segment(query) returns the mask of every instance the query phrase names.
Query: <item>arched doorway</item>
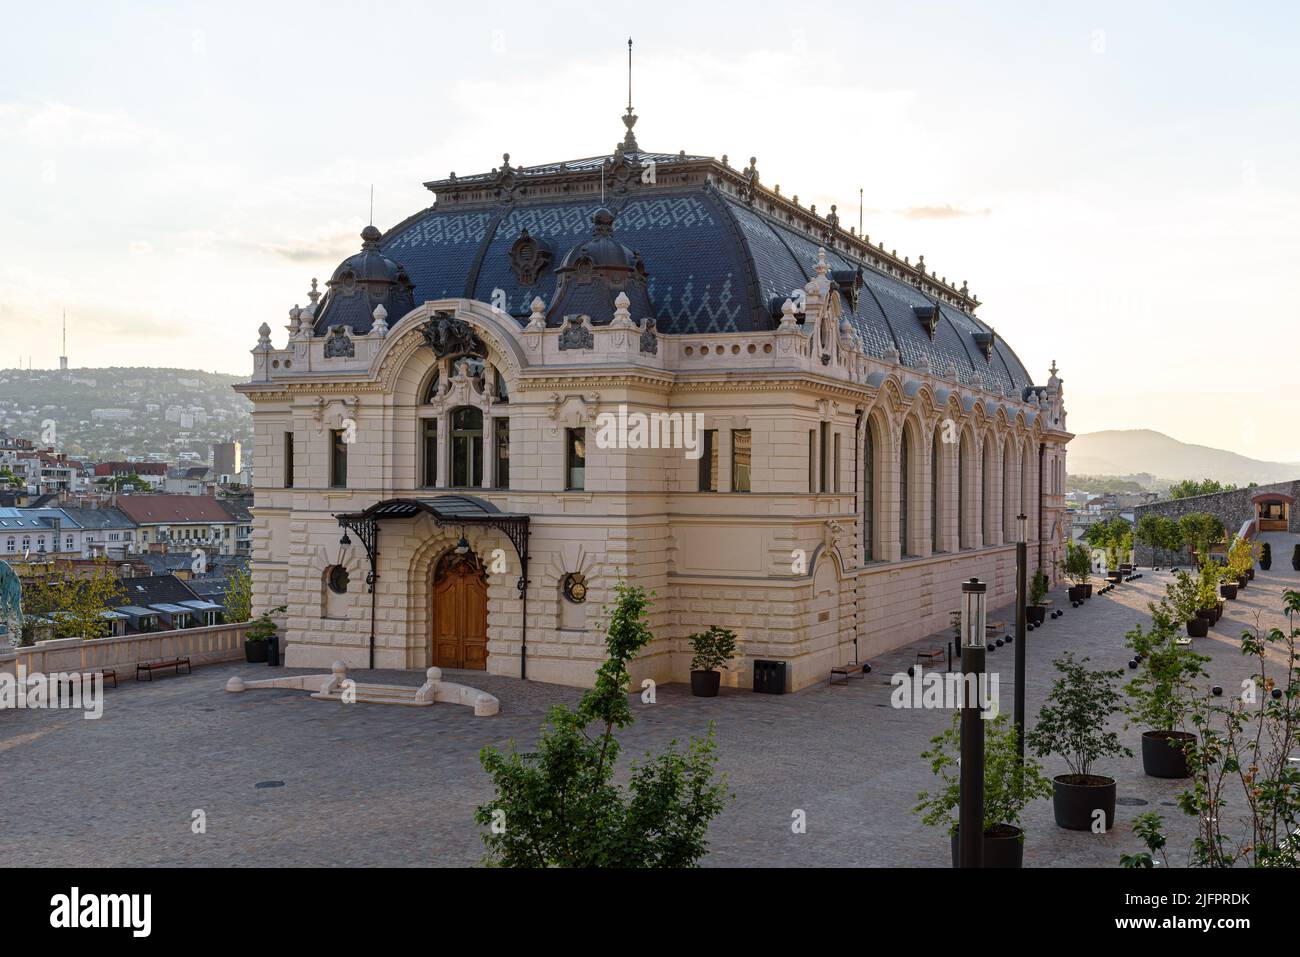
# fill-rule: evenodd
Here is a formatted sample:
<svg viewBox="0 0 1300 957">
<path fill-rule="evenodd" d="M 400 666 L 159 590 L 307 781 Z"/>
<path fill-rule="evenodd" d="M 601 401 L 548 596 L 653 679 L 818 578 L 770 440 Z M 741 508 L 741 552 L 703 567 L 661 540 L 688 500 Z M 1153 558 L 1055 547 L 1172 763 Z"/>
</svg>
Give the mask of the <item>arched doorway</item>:
<svg viewBox="0 0 1300 957">
<path fill-rule="evenodd" d="M 486 575 L 477 557 L 471 552 L 461 555 L 452 550 L 445 554 L 436 565 L 432 587 L 432 631 L 430 645 L 430 664 L 435 667 L 485 670 L 487 653 L 487 592 Z"/>
</svg>

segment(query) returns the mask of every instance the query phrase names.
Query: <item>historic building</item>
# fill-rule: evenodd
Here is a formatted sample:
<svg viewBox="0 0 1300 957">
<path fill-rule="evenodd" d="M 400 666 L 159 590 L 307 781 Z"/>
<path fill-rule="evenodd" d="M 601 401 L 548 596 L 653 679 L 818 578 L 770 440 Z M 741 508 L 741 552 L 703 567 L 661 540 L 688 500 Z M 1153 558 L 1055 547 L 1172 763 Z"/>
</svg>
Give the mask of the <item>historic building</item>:
<svg viewBox="0 0 1300 957">
<path fill-rule="evenodd" d="M 1069 529 L 1064 513 L 1066 422 L 1060 377 L 1036 385 L 1009 345 L 977 316 L 974 294 L 843 226 L 834 207 L 824 214 L 761 182 L 755 160 L 740 169 L 711 156 L 646 152 L 637 145 L 629 106 L 624 139 L 610 155 L 538 166 L 512 166 L 428 182 L 436 202 L 385 232 L 366 226 L 359 250 L 290 314 L 287 343 L 277 346 L 263 323 L 250 382 L 237 388 L 253 401 L 258 472 L 252 553 L 257 611 L 283 605 L 289 666 L 461 667 L 570 684 L 588 684 L 603 653 L 603 609 L 620 575 L 653 590 L 653 643 L 637 663 L 635 679 L 687 680 L 690 634 L 716 623 L 738 632 L 741 655 L 724 681 L 747 688 L 755 658 L 786 661 L 791 689 L 826 679 L 832 665 L 870 656 L 948 626 L 964 578 L 987 579 L 995 605 L 1012 597 L 1016 514 L 1027 514 L 1031 559 L 1052 575 Z"/>
</svg>

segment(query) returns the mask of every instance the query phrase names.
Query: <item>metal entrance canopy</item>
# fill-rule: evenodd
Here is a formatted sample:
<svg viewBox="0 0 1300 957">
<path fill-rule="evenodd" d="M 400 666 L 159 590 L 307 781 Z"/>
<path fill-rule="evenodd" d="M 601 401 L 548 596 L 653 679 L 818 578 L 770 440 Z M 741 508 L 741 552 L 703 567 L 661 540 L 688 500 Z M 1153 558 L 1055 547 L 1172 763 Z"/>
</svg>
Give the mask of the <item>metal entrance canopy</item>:
<svg viewBox="0 0 1300 957">
<path fill-rule="evenodd" d="M 516 586 L 523 603 L 521 637 L 521 678 L 526 678 L 527 576 L 529 528 L 530 516 L 504 513 L 489 501 L 469 495 L 448 494 L 429 498 L 394 498 L 381 501 L 360 512 L 335 514 L 339 523 L 345 530 L 340 545 L 352 544 L 347 531 L 355 531 L 364 546 L 370 566 L 366 581 L 372 600 L 370 647 L 370 668 L 374 669 L 375 631 L 375 585 L 377 569 L 379 526 L 382 521 L 409 519 L 427 513 L 439 527 L 452 526 L 462 527 L 474 525 L 495 528 L 507 536 L 514 547 L 521 563 L 521 570 Z"/>
</svg>

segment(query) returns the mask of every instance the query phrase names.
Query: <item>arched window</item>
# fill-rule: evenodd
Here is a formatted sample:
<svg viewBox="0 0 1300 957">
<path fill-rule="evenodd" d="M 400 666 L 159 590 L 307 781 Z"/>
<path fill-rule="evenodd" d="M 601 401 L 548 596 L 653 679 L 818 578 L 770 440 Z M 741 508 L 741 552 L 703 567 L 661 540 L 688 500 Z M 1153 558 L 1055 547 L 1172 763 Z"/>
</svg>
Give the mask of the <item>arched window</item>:
<svg viewBox="0 0 1300 957">
<path fill-rule="evenodd" d="M 936 428 L 933 437 L 931 455 L 930 486 L 930 514 L 931 536 L 931 550 L 936 553 L 940 551 L 940 545 L 941 537 L 940 532 L 941 516 L 939 507 L 940 499 L 940 459 L 942 452 L 940 433 Z"/>
<path fill-rule="evenodd" d="M 480 409 L 466 406 L 455 409 L 451 414 L 451 429 L 449 437 L 450 467 L 450 484 L 454 487 L 481 487 L 483 474 L 483 415 Z"/>
<path fill-rule="evenodd" d="M 1002 460 L 1003 543 L 1009 543 L 1015 541 L 1015 520 L 1017 512 L 1013 502 L 1015 454 L 1009 438 L 1004 445 Z"/>
<path fill-rule="evenodd" d="M 869 418 L 865 421 L 864 436 L 864 445 L 862 471 L 863 493 L 863 516 L 862 520 L 863 542 L 863 561 L 870 561 L 874 560 L 874 533 L 876 508 L 875 491 L 877 486 L 874 473 L 876 454 L 875 450 L 874 427 L 873 421 Z"/>
<path fill-rule="evenodd" d="M 902 555 L 909 555 L 908 529 L 909 495 L 909 460 L 911 452 L 911 435 L 905 424 L 902 430 L 899 461 L 899 537 L 900 551 Z"/>
<path fill-rule="evenodd" d="M 980 479 L 980 526 L 982 538 L 982 544 L 986 547 L 990 545 L 992 540 L 990 521 L 989 497 L 990 493 L 989 456 L 989 445 L 987 438 L 981 445 L 978 472 Z"/>
<path fill-rule="evenodd" d="M 969 459 L 968 452 L 968 437 L 963 433 L 957 448 L 956 474 L 957 486 L 958 548 L 970 548 L 967 515 L 967 479 L 966 470 Z"/>
<path fill-rule="evenodd" d="M 1032 497 L 1031 490 L 1032 482 L 1030 446 L 1025 446 L 1022 452 L 1020 466 L 1020 512 L 1026 514 L 1028 518 L 1026 525 L 1028 533 L 1033 536 L 1033 510 L 1031 502 Z"/>
</svg>

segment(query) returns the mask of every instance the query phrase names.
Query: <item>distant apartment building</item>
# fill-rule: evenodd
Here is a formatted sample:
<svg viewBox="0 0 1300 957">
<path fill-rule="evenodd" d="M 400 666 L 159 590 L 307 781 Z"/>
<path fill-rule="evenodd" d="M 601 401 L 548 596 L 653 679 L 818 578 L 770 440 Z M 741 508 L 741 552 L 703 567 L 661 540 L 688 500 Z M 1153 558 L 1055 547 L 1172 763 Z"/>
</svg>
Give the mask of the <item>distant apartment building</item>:
<svg viewBox="0 0 1300 957">
<path fill-rule="evenodd" d="M 222 476 L 236 476 L 242 471 L 241 458 L 241 443 L 236 440 L 212 444 L 212 470 L 218 481 L 222 481 Z"/>
<path fill-rule="evenodd" d="M 136 539 L 137 547 L 143 551 L 173 551 L 177 549 L 191 550 L 195 548 L 211 549 L 221 555 L 235 555 L 241 537 L 240 526 L 247 526 L 251 535 L 251 516 L 244 518 L 235 514 L 220 501 L 205 495 L 145 494 L 119 497 L 117 505 L 137 526 Z"/>
<path fill-rule="evenodd" d="M 125 408 L 102 408 L 91 410 L 91 417 L 92 421 L 122 421 L 134 418 L 134 414 L 133 410 Z"/>
<path fill-rule="evenodd" d="M 113 508 L 60 507 L 0 508 L 0 557 L 9 560 L 40 558 L 124 558 L 134 553 L 135 525 L 123 512 Z"/>
<path fill-rule="evenodd" d="M 167 476 L 168 468 L 166 463 L 152 462 L 112 461 L 98 463 L 94 469 L 95 482 L 108 478 L 119 478 L 134 476 L 146 481 L 154 489 L 162 488 Z"/>
</svg>

